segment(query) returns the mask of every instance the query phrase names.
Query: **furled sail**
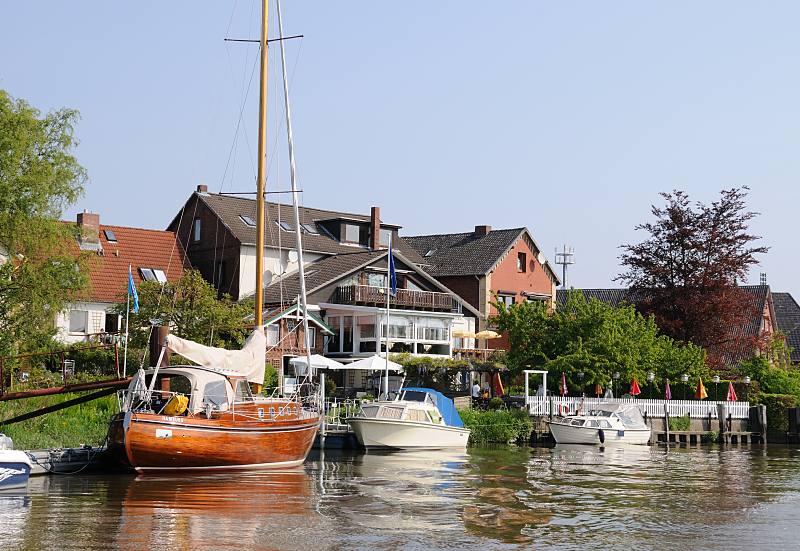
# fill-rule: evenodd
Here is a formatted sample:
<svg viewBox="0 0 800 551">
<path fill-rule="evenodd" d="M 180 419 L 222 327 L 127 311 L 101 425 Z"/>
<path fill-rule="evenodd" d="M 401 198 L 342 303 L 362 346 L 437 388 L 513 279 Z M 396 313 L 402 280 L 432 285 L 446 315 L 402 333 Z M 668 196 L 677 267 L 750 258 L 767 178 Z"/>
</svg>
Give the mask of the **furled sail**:
<svg viewBox="0 0 800 551">
<path fill-rule="evenodd" d="M 198 364 L 211 369 L 219 369 L 235 371 L 246 377 L 249 382 L 262 385 L 264 381 L 265 368 L 266 338 L 262 326 L 254 330 L 248 338 L 242 350 L 229 350 L 205 345 L 171 335 L 167 336 L 166 345 L 168 349 Z"/>
</svg>

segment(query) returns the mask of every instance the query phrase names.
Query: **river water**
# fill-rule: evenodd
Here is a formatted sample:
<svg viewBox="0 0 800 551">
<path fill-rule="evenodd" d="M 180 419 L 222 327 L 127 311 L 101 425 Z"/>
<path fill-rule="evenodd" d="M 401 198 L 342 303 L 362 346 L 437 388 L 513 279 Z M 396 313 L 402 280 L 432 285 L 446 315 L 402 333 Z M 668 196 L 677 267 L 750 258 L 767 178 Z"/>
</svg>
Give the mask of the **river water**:
<svg viewBox="0 0 800 551">
<path fill-rule="evenodd" d="M 554 448 L 474 448 L 465 453 L 315 453 L 303 468 L 290 471 L 179 477 L 82 475 L 32 478 L 26 491 L 0 493 L 0 550 L 85 549 L 309 549 L 564 549 L 591 548 L 620 550 L 661 549 L 800 548 L 800 450 L 783 448 L 692 448 L 636 447 L 604 448 L 558 446 Z"/>
</svg>

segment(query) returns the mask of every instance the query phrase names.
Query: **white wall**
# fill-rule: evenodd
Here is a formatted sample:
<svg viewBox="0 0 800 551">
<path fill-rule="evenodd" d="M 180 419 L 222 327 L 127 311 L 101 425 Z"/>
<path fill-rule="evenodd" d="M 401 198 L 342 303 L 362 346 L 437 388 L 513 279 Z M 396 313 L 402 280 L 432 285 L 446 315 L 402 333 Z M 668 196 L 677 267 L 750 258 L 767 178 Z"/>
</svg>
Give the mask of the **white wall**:
<svg viewBox="0 0 800 551">
<path fill-rule="evenodd" d="M 265 285 L 269 285 L 280 274 L 290 274 L 298 270 L 298 262 L 289 262 L 289 250 L 285 249 L 266 248 L 264 263 L 265 274 L 264 281 Z M 242 245 L 240 249 L 239 270 L 239 297 L 242 298 L 251 295 L 255 292 L 255 258 L 256 246 Z M 323 255 L 312 253 L 304 252 L 304 260 L 306 265 L 323 257 Z"/>
<path fill-rule="evenodd" d="M 62 342 L 72 344 L 70 343 L 84 342 L 88 340 L 87 335 L 105 332 L 106 313 L 116 305 L 112 303 L 92 302 L 77 302 L 68 305 L 66 309 L 58 314 L 55 321 L 57 331 L 56 338 Z M 87 317 L 87 325 L 85 332 L 70 332 L 70 320 L 71 316 L 70 312 L 74 310 L 88 312 Z"/>
</svg>

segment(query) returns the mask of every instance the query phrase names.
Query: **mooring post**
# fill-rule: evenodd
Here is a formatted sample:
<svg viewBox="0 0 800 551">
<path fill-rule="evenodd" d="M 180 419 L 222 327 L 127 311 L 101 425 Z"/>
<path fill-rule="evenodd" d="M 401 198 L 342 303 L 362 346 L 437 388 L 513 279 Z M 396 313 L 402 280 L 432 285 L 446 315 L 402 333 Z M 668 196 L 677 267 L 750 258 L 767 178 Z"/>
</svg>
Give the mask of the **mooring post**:
<svg viewBox="0 0 800 551">
<path fill-rule="evenodd" d="M 664 412 L 665 434 L 665 442 L 669 445 L 670 440 L 669 417 L 669 412 L 668 403 L 666 400 L 664 403 Z"/>
<path fill-rule="evenodd" d="M 324 449 L 325 445 L 326 427 L 327 420 L 326 415 L 325 392 L 325 373 L 320 373 L 320 387 L 321 409 L 321 413 L 320 442 L 320 448 Z"/>
<path fill-rule="evenodd" d="M 727 438 L 726 434 L 727 430 L 726 424 L 727 416 L 727 408 L 726 404 L 722 403 L 723 404 L 717 403 L 717 411 L 719 428 L 720 438 L 720 442 L 727 443 Z"/>
<path fill-rule="evenodd" d="M 759 426 L 761 434 L 762 444 L 765 445 L 767 444 L 767 417 L 766 406 L 762 404 L 757 406 L 758 410 L 758 414 Z"/>
<path fill-rule="evenodd" d="M 549 398 L 549 420 L 552 421 L 554 416 L 554 402 L 552 394 Z"/>
</svg>

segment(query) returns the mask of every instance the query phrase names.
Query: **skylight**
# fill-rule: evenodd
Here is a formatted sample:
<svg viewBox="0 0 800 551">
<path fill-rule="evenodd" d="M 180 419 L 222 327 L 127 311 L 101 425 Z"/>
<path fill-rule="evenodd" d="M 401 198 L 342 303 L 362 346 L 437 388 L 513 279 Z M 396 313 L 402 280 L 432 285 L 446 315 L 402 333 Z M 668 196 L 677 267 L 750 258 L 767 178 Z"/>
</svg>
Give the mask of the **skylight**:
<svg viewBox="0 0 800 551">
<path fill-rule="evenodd" d="M 301 226 L 305 232 L 310 234 L 317 235 L 319 234 L 314 224 L 301 224 Z"/>
<path fill-rule="evenodd" d="M 424 257 L 429 257 L 436 253 L 436 249 L 430 249 L 432 250 L 428 250 L 424 255 Z"/>
<path fill-rule="evenodd" d="M 113 231 L 109 229 L 105 229 L 104 232 L 107 241 L 110 242 L 117 242 L 117 239 Z"/>
<path fill-rule="evenodd" d="M 250 216 L 244 215 L 239 215 L 239 216 L 243 223 L 250 227 L 256 227 L 256 223 Z"/>
<path fill-rule="evenodd" d="M 166 283 L 167 279 L 166 275 L 164 271 L 159 269 L 153 269 L 153 272 L 155 276 L 157 281 L 161 283 Z"/>
<path fill-rule="evenodd" d="M 150 268 L 144 268 L 140 267 L 139 270 L 142 277 L 145 281 L 157 281 L 156 277 L 152 269 Z"/>
<path fill-rule="evenodd" d="M 283 230 L 288 232 L 293 231 L 293 227 L 287 222 L 283 221 L 276 221 L 275 223 Z"/>
</svg>

